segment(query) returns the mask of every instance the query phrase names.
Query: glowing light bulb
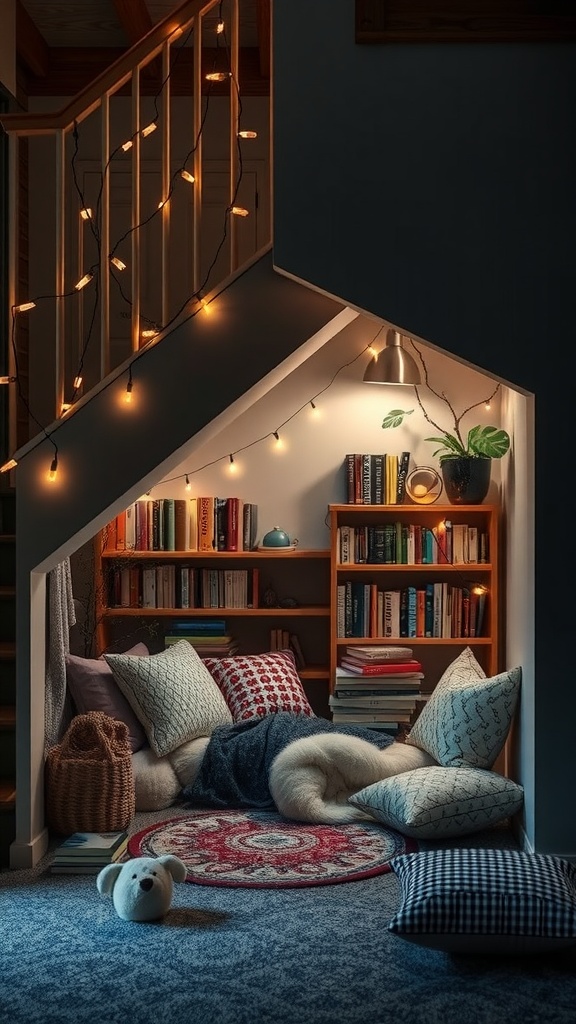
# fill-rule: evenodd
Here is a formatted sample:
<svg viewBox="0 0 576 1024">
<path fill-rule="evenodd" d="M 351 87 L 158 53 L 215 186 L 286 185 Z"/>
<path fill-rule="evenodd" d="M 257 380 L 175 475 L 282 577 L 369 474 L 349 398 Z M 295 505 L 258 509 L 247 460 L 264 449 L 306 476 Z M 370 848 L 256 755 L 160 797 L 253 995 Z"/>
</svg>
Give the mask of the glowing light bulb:
<svg viewBox="0 0 576 1024">
<path fill-rule="evenodd" d="M 109 261 L 120 271 L 126 270 L 126 265 L 120 258 L 116 256 L 112 256 Z"/>
<path fill-rule="evenodd" d="M 16 377 L 14 376 L 0 376 L 0 385 L 3 384 L 8 384 L 12 383 L 16 381 Z"/>
<path fill-rule="evenodd" d="M 92 209 L 88 207 L 84 207 L 86 208 L 81 209 L 80 214 L 81 218 L 84 220 L 88 220 L 92 218 Z"/>
<path fill-rule="evenodd" d="M 16 313 L 20 312 L 24 312 L 35 308 L 36 303 L 32 301 L 15 306 L 13 311 Z"/>
<path fill-rule="evenodd" d="M 246 217 L 249 215 L 249 211 L 243 207 L 237 206 L 232 206 L 231 211 L 232 214 L 237 216 Z"/>
<path fill-rule="evenodd" d="M 221 72 L 213 72 L 205 75 L 205 80 L 213 82 L 223 82 L 229 77 L 229 73 Z"/>
<path fill-rule="evenodd" d="M 90 272 L 88 272 L 76 283 L 75 288 L 78 291 L 84 288 L 93 278 L 93 274 Z"/>
<path fill-rule="evenodd" d="M 189 492 L 190 490 L 191 492 L 191 486 L 189 478 L 189 477 L 186 473 L 185 478 L 185 490 Z"/>
<path fill-rule="evenodd" d="M 186 181 L 190 183 L 195 183 L 195 176 L 185 169 L 184 168 L 181 172 L 181 177 Z"/>
<path fill-rule="evenodd" d="M 133 145 L 133 141 L 131 140 L 127 140 L 127 141 L 123 143 L 121 147 L 124 152 L 127 152 Z"/>
<path fill-rule="evenodd" d="M 133 383 L 131 377 L 127 384 L 125 393 L 124 400 L 126 404 L 130 404 L 132 401 L 133 394 L 132 396 Z"/>
<path fill-rule="evenodd" d="M 490 400 L 485 403 L 485 408 L 486 410 L 490 410 L 491 406 Z"/>
<path fill-rule="evenodd" d="M 71 403 L 62 403 L 61 408 L 61 416 L 63 416 L 69 411 L 71 407 Z"/>
<path fill-rule="evenodd" d="M 210 303 L 205 299 L 202 298 L 199 300 L 203 310 L 206 315 L 210 315 L 211 314 Z"/>
<path fill-rule="evenodd" d="M 155 337 L 159 333 L 158 329 L 146 329 L 141 332 L 141 338 L 144 340 L 149 339 Z"/>
<path fill-rule="evenodd" d="M 153 133 L 156 129 L 158 125 L 154 122 L 152 122 L 144 128 L 141 132 L 142 136 L 146 137 Z"/>
<path fill-rule="evenodd" d="M 216 29 L 216 33 L 221 35 L 224 31 L 224 23 L 221 19 L 217 24 Z"/>
<path fill-rule="evenodd" d="M 83 381 L 82 375 L 78 375 L 74 378 L 73 385 L 74 390 L 78 390 L 82 385 Z"/>
<path fill-rule="evenodd" d="M 0 467 L 0 473 L 6 472 L 16 467 L 18 462 L 12 458 L 5 463 Z"/>
<path fill-rule="evenodd" d="M 238 136 L 243 139 L 252 139 L 257 138 L 257 132 L 252 130 L 242 130 L 238 132 Z"/>
<path fill-rule="evenodd" d="M 51 463 L 48 475 L 48 479 L 51 483 L 55 481 L 58 469 L 58 458 L 56 454 Z"/>
<path fill-rule="evenodd" d="M 237 467 L 235 463 L 234 458 L 232 454 L 230 454 L 229 457 L 229 464 L 228 469 L 230 474 L 235 474 L 237 470 Z"/>
</svg>

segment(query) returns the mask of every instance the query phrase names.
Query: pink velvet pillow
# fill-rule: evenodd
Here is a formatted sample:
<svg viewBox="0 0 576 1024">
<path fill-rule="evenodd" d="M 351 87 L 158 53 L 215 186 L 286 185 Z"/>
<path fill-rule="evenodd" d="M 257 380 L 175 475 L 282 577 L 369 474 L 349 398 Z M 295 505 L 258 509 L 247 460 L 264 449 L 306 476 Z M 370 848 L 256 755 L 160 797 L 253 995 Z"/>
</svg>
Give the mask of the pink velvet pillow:
<svg viewBox="0 0 576 1024">
<path fill-rule="evenodd" d="M 203 658 L 204 664 L 217 683 L 236 722 L 281 711 L 286 711 L 314 717 L 314 713 L 308 701 L 295 665 L 294 657 L 291 651 L 278 651 L 260 655 L 240 655 L 222 658 Z"/>
<path fill-rule="evenodd" d="M 77 713 L 82 714 L 92 711 L 100 711 L 126 724 L 128 728 L 131 751 L 135 752 L 143 747 L 148 741 L 142 726 L 130 705 L 115 682 L 112 670 L 103 657 L 93 659 L 67 654 L 65 658 L 67 685 Z M 138 656 L 149 656 L 149 651 L 144 643 L 139 643 L 125 653 Z"/>
</svg>

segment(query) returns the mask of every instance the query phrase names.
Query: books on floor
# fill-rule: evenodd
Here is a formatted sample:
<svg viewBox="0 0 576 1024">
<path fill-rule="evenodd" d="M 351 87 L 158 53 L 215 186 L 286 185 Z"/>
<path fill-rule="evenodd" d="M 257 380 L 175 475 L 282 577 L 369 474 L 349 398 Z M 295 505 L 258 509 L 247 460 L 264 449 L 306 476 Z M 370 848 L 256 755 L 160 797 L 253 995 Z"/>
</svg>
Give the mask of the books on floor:
<svg viewBox="0 0 576 1024">
<path fill-rule="evenodd" d="M 128 841 L 128 830 L 111 832 L 77 832 L 71 835 L 55 849 L 51 869 L 52 873 L 90 873 L 97 874 L 103 867 L 120 859 L 127 849 Z"/>
</svg>

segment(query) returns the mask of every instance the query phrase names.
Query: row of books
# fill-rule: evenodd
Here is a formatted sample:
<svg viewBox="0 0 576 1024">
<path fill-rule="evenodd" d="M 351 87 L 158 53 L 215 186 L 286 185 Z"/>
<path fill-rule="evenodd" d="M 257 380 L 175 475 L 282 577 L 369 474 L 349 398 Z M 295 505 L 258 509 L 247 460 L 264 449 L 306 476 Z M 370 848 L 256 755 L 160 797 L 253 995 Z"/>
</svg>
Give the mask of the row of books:
<svg viewBox="0 0 576 1024">
<path fill-rule="evenodd" d="M 169 633 L 165 633 L 164 642 L 166 648 L 182 640 L 188 641 L 202 658 L 213 657 L 226 657 L 238 653 L 240 646 L 236 638 L 226 632 L 226 620 L 206 620 L 192 621 L 182 620 L 171 624 Z M 307 664 L 297 635 L 281 628 L 273 628 L 270 632 L 270 651 L 292 651 L 297 669 L 304 669 Z"/>
<path fill-rule="evenodd" d="M 108 864 L 113 863 L 120 859 L 126 851 L 128 843 L 128 834 L 127 830 L 112 832 L 76 832 L 69 836 L 55 849 L 51 866 L 51 872 L 57 874 L 79 874 L 83 873 L 96 874 Z"/>
<path fill-rule="evenodd" d="M 167 563 L 159 565 L 113 565 L 110 570 L 110 578 L 108 602 L 110 607 L 143 608 L 257 608 L 259 604 L 259 569 L 219 569 Z"/>
<path fill-rule="evenodd" d="M 400 456 L 393 454 L 348 453 L 345 457 L 345 465 L 347 502 L 351 504 L 402 504 L 405 497 L 405 488 L 410 456 L 410 452 L 402 452 Z"/>
<path fill-rule="evenodd" d="M 218 638 L 183 637 L 179 635 L 166 634 L 164 639 L 166 649 L 179 641 L 185 640 L 191 644 L 201 658 L 217 657 L 219 658 L 232 656 L 238 653 L 240 649 L 239 643 L 233 636 L 228 634 Z M 218 643 L 214 642 L 216 639 Z"/>
<path fill-rule="evenodd" d="M 435 527 L 431 528 L 418 524 L 409 524 L 397 521 L 380 525 L 354 526 L 340 525 L 337 530 L 337 555 L 339 563 L 368 564 L 455 564 L 486 563 L 488 559 L 488 535 L 473 525 L 453 523 L 444 519 Z"/>
<path fill-rule="evenodd" d="M 120 551 L 132 550 L 175 551 L 225 551 L 234 552 L 253 549 L 256 545 L 257 529 L 257 504 L 246 502 L 236 496 L 224 498 L 209 496 L 198 496 L 189 498 L 140 499 L 118 514 L 107 527 L 106 548 Z"/>
<path fill-rule="evenodd" d="M 422 586 L 408 586 L 400 589 L 380 590 L 376 584 L 357 581 L 346 581 L 337 585 L 337 637 L 408 638 L 472 638 L 483 636 L 487 591 L 473 583 L 468 587 L 453 585 L 447 582 L 430 582 Z"/>
<path fill-rule="evenodd" d="M 364 725 L 370 728 L 382 730 L 395 736 L 408 730 L 421 705 L 422 699 L 421 687 L 424 676 L 420 662 L 414 658 L 412 649 L 391 646 L 375 647 L 351 646 L 344 648 L 336 674 L 334 692 L 328 697 L 334 723 Z"/>
<path fill-rule="evenodd" d="M 170 622 L 169 631 L 164 635 L 165 649 L 180 641 L 185 640 L 191 644 L 202 658 L 211 657 L 226 657 L 238 653 L 240 646 L 236 638 L 228 632 L 226 620 L 222 619 L 175 619 Z"/>
<path fill-rule="evenodd" d="M 306 666 L 306 661 L 297 634 L 288 631 L 280 628 L 273 628 L 270 632 L 270 651 L 276 651 L 289 650 L 293 653 L 297 669 L 304 669 Z"/>
</svg>

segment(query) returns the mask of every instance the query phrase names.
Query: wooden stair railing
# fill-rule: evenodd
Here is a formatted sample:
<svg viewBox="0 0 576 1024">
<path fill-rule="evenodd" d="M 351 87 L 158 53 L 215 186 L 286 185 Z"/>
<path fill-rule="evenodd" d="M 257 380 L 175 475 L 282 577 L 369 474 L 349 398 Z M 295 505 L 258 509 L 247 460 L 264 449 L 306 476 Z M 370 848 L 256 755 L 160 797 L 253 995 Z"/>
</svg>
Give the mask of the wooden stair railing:
<svg viewBox="0 0 576 1024">
<path fill-rule="evenodd" d="M 9 343 L 6 373 L 18 379 L 9 387 L 6 457 L 35 444 L 33 436 L 23 445 L 18 425 L 22 419 L 45 431 L 78 402 L 89 401 L 89 394 L 112 370 L 129 363 L 145 344 L 157 344 L 176 323 L 203 304 L 217 286 L 270 240 L 270 191 L 253 190 L 253 221 L 259 223 L 248 240 L 243 230 L 244 219 L 231 215 L 232 204 L 241 202 L 242 146 L 239 130 L 252 127 L 240 123 L 242 84 L 239 78 L 239 34 L 242 0 L 186 0 L 59 111 L 47 113 L 0 113 L 0 124 L 9 137 L 8 267 Z M 6 862 L 15 827 L 16 770 L 15 759 L 15 586 L 0 573 L 0 609 L 5 627 L 0 632 L 0 868 Z M 43 408 L 24 408 L 22 395 L 28 396 L 28 359 L 17 360 L 25 332 L 45 355 Z M 190 110 L 183 115 L 171 93 L 171 80 L 183 41 L 190 43 L 183 64 L 189 77 Z M 0 555 L 16 549 L 12 489 L 0 494 Z M 218 138 L 215 156 L 203 142 L 211 101 L 227 107 L 210 139 Z M 43 203 L 29 197 L 30 210 L 42 209 L 41 225 L 28 218 L 29 169 L 34 168 Z M 212 31 L 222 11 L 226 26 L 226 47 L 207 45 L 208 30 Z M 28 280 L 22 269 L 40 251 L 40 267 Z M 127 264 L 127 285 L 110 261 L 114 255 Z M 32 319 L 38 309 L 17 313 L 15 306 L 32 301 L 41 308 L 39 321 Z M 79 291 L 75 286 L 88 269 L 93 275 L 90 285 Z M 209 72 L 222 72 L 224 81 L 206 83 Z M 157 126 L 150 148 L 145 130 L 153 122 Z M 182 163 L 194 181 L 181 182 Z M 79 157 L 86 142 L 86 152 L 79 181 Z M 151 102 L 150 83 L 156 78 L 159 87 Z M 151 207 L 146 202 L 154 192 L 162 198 Z M 80 216 L 84 207 L 93 210 L 88 222 Z M 213 228 L 216 221 L 224 227 L 220 233 Z M 270 11 L 263 0 L 258 11 Z M 269 99 L 266 132 L 270 131 Z M 154 340 L 143 337 L 145 327 Z"/>
<path fill-rule="evenodd" d="M 53 198 L 43 207 L 47 229 L 44 233 L 38 305 L 42 305 L 42 348 L 52 347 L 53 363 L 43 400 L 50 411 L 39 417 L 43 424 L 55 421 L 113 370 L 127 361 L 153 336 L 154 342 L 252 254 L 271 240 L 260 235 L 250 249 L 243 217 L 231 214 L 234 205 L 243 205 L 241 195 L 242 161 L 249 157 L 249 145 L 239 138 L 240 125 L 242 84 L 239 80 L 239 31 L 242 0 L 187 0 L 56 113 L 1 113 L 0 119 L 16 155 L 20 139 L 30 146 L 29 165 L 41 159 L 46 170 L 45 188 L 53 178 Z M 37 310 L 15 313 L 15 307 L 37 298 L 18 287 L 18 213 L 11 219 L 9 245 L 11 326 L 17 348 L 20 317 L 27 317 L 32 338 Z M 171 77 L 183 52 L 190 77 L 191 109 L 183 112 L 171 93 Z M 219 120 L 224 100 L 226 123 L 218 125 L 218 144 L 213 146 L 214 126 L 210 128 L 211 152 L 204 140 L 211 104 L 219 104 Z M 266 223 L 262 209 L 271 199 L 259 193 L 254 198 L 253 222 Z M 151 73 L 159 80 L 153 102 L 149 95 Z M 222 10 L 225 33 L 217 33 L 215 27 Z M 223 81 L 206 82 L 207 73 L 222 74 Z M 75 287 L 88 272 L 93 276 L 85 288 Z M 112 258 L 126 265 L 125 270 L 111 264 Z M 148 142 L 147 127 L 158 128 Z M 83 222 L 82 209 L 92 212 Z"/>
</svg>

